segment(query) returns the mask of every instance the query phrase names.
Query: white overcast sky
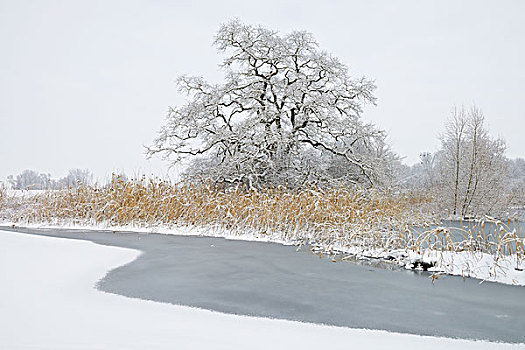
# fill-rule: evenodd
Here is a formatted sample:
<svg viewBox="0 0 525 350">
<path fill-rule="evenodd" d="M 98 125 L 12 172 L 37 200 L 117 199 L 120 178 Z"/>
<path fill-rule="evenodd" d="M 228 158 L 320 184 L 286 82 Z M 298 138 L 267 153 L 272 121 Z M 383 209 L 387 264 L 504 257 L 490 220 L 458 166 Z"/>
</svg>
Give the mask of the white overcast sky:
<svg viewBox="0 0 525 350">
<path fill-rule="evenodd" d="M 506 138 L 509 157 L 525 157 L 525 1 L 272 1 L 172 1 L 162 0 L 140 1 L 0 1 L 0 181 L 27 168 L 49 173 L 54 177 L 64 176 L 69 168 L 90 168 L 100 180 L 114 171 L 124 171 L 131 175 L 142 173 L 166 174 L 168 165 L 159 160 L 146 161 L 143 146 L 151 143 L 164 120 L 167 107 L 182 102 L 172 81 L 181 74 L 202 75 L 211 80 L 220 80 L 221 74 L 217 66 L 221 58 L 211 45 L 213 35 L 221 23 L 236 17 L 247 23 L 264 25 L 285 33 L 296 29 L 311 31 L 324 49 L 339 57 L 355 76 L 365 75 L 376 80 L 378 105 L 366 109 L 364 118 L 387 130 L 392 148 L 410 164 L 417 162 L 420 151 L 435 151 L 439 145 L 438 136 L 454 105 L 477 105 L 484 111 L 492 135 Z"/>
</svg>

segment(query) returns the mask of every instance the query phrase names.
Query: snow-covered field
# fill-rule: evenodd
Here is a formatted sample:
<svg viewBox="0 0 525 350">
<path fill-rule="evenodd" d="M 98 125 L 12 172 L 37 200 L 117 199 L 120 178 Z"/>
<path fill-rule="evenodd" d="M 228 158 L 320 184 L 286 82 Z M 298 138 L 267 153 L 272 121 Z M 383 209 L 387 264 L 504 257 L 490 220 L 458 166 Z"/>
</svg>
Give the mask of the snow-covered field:
<svg viewBox="0 0 525 350">
<path fill-rule="evenodd" d="M 239 348 L 262 349 L 294 348 L 367 349 L 507 349 L 525 348 L 525 346 L 418 336 L 392 333 L 381 331 L 331 327 L 287 321 L 230 315 L 197 309 L 128 298 L 101 292 L 94 288 L 96 281 L 103 277 L 107 271 L 135 259 L 140 253 L 134 250 L 96 245 L 92 242 L 45 237 L 0 231 L 0 349 L 235 349 Z"/>
</svg>

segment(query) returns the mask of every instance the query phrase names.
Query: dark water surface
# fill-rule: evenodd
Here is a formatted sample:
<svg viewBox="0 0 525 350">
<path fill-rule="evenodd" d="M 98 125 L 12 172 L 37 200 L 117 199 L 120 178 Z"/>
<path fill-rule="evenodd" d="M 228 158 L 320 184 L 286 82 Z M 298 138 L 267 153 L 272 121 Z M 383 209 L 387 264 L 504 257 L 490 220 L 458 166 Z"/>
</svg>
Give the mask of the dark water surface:
<svg viewBox="0 0 525 350">
<path fill-rule="evenodd" d="M 473 235 L 482 234 L 487 236 L 494 235 L 496 231 L 496 226 L 493 222 L 485 220 L 445 220 L 438 226 L 442 226 L 461 231 L 472 232 Z M 506 231 L 511 231 L 516 230 L 516 235 L 519 237 L 525 237 L 525 222 L 518 220 L 502 220 L 501 223 Z"/>
<path fill-rule="evenodd" d="M 525 288 L 487 282 L 480 284 L 478 280 L 450 276 L 442 277 L 433 284 L 427 274 L 397 269 L 392 270 L 346 262 L 333 262 L 329 259 L 321 259 L 307 250 L 297 251 L 295 247 L 269 243 L 239 241 L 205 237 L 78 230 L 33 229 L 0 227 L 0 229 L 39 235 L 87 240 L 98 244 L 136 249 L 144 253 L 129 264 L 110 271 L 98 286 L 101 290 L 130 297 L 203 308 L 222 312 L 309 322 L 348 327 L 377 329 L 414 334 L 521 343 L 525 343 Z"/>
</svg>

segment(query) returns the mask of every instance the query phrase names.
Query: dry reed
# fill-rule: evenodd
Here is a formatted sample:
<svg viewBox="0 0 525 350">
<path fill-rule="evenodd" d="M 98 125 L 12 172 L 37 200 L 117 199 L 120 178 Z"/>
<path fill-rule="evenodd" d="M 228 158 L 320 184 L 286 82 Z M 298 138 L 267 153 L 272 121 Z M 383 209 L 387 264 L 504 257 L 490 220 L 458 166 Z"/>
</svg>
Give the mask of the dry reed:
<svg viewBox="0 0 525 350">
<path fill-rule="evenodd" d="M 420 254 L 426 249 L 436 252 L 451 252 L 458 253 L 465 252 L 475 255 L 481 253 L 492 255 L 496 262 L 504 257 L 513 256 L 516 269 L 520 269 L 520 267 L 525 260 L 525 239 L 521 237 L 518 229 L 514 228 L 510 229 L 511 220 L 509 219 L 506 225 L 501 221 L 487 216 L 485 219 L 474 221 L 474 225 L 467 228 L 459 227 L 437 227 L 417 235 L 407 246 L 411 250 Z M 487 228 L 490 224 L 491 228 Z"/>
<path fill-rule="evenodd" d="M 114 176 L 106 186 L 80 186 L 62 190 L 45 192 L 27 199 L 30 203 L 19 214 L 19 220 L 27 222 L 78 223 L 93 225 L 173 226 L 177 225 L 196 226 L 229 231 L 234 234 L 253 233 L 260 236 L 277 235 L 284 240 L 299 243 L 321 244 L 325 247 L 341 247 L 358 246 L 364 249 L 402 249 L 405 244 L 404 232 L 412 225 L 428 221 L 428 217 L 415 209 L 426 199 L 413 195 L 396 195 L 386 192 L 339 189 L 307 189 L 299 191 L 292 191 L 282 188 L 268 188 L 257 191 L 240 188 L 223 189 L 210 185 L 174 184 L 168 181 L 142 178 L 126 182 L 120 177 Z"/>
</svg>

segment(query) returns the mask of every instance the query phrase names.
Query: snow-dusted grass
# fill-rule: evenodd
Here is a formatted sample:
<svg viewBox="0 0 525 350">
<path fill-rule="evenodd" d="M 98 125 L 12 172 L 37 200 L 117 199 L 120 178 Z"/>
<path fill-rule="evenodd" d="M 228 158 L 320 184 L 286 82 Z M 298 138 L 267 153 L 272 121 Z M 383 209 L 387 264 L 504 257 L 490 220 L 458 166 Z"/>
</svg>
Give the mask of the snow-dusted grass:
<svg viewBox="0 0 525 350">
<path fill-rule="evenodd" d="M 199 309 L 128 298 L 98 291 L 93 286 L 108 270 L 129 262 L 138 256 L 139 252 L 127 249 L 97 245 L 90 242 L 29 235 L 0 231 L 0 349 L 235 349 L 316 349 L 328 347 L 332 349 L 510 349 L 523 348 L 518 345 L 428 337 L 391 333 L 383 331 L 331 327 L 288 321 L 229 315 Z"/>
<path fill-rule="evenodd" d="M 107 186 L 81 186 L 71 189 L 47 192 L 27 198 L 22 210 L 13 216 L 13 220 L 26 223 L 37 222 L 97 225 L 168 226 L 195 226 L 218 230 L 226 230 L 233 234 L 243 235 L 247 232 L 253 232 L 260 236 L 277 234 L 287 241 L 322 243 L 327 246 L 334 243 L 350 246 L 377 247 L 392 249 L 404 247 L 404 238 L 402 233 L 409 224 L 427 222 L 428 218 L 419 211 L 420 204 L 427 199 L 417 196 L 396 195 L 374 191 L 340 189 L 310 189 L 299 191 L 290 191 L 283 188 L 269 188 L 257 191 L 234 188 L 223 190 L 213 186 L 175 185 L 165 181 L 140 179 L 125 183 L 121 178 L 115 176 Z"/>
<path fill-rule="evenodd" d="M 40 224 L 48 225 L 154 231 L 179 234 L 183 232 L 240 239 L 263 240 L 296 245 L 310 244 L 315 252 L 352 254 L 358 257 L 384 258 L 406 268 L 420 268 L 434 272 L 433 279 L 438 278 L 440 272 L 506 283 L 525 285 L 524 262 L 524 243 L 522 238 L 494 219 L 497 230 L 491 235 L 481 235 L 466 231 L 461 239 L 453 238 L 448 228 L 436 228 L 417 235 L 411 229 L 416 224 L 429 226 L 432 218 L 421 209 L 430 205 L 429 198 L 415 194 L 403 195 L 371 190 L 338 189 L 290 191 L 282 188 L 270 188 L 258 191 L 235 188 L 224 190 L 213 186 L 177 185 L 164 181 L 144 178 L 125 183 L 120 177 L 114 177 L 107 186 L 80 186 L 76 188 L 45 192 L 28 196 L 10 197 L 19 205 L 13 206 L 3 220 L 25 225 Z"/>
</svg>

